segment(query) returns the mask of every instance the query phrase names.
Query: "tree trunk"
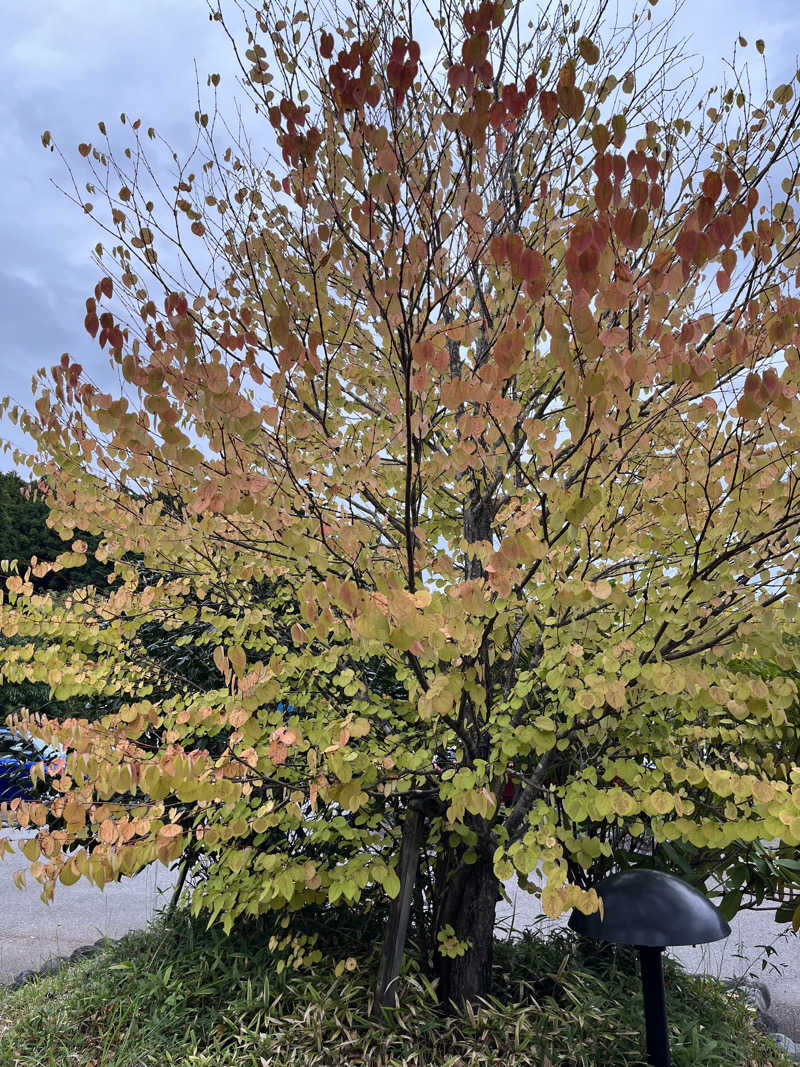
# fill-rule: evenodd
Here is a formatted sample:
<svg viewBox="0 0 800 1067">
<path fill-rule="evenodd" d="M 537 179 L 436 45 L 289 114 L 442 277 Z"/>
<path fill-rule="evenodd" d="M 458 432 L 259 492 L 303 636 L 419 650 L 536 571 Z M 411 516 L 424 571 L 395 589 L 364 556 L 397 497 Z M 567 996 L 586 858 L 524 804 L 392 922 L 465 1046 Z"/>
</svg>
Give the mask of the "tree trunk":
<svg viewBox="0 0 800 1067">
<path fill-rule="evenodd" d="M 397 981 L 399 977 L 407 936 L 409 915 L 417 873 L 425 820 L 420 810 L 411 806 L 405 816 L 398 867 L 400 890 L 390 905 L 389 914 L 382 950 L 372 1015 L 377 1016 L 383 1006 L 397 1006 Z"/>
<path fill-rule="evenodd" d="M 439 918 L 438 929 L 451 925 L 458 940 L 471 944 L 463 956 L 449 957 L 436 952 L 436 972 L 439 979 L 438 994 L 440 1003 L 449 1011 L 454 1004 L 457 1009 L 477 997 L 485 996 L 490 992 L 493 942 L 496 904 L 499 897 L 498 880 L 494 872 L 491 855 L 482 855 L 475 863 L 458 867 L 451 876 Z"/>
<path fill-rule="evenodd" d="M 167 910 L 167 915 L 170 919 L 174 916 L 187 876 L 191 868 L 197 857 L 192 849 L 187 849 L 182 859 L 180 868 L 179 879 L 176 885 Z"/>
</svg>

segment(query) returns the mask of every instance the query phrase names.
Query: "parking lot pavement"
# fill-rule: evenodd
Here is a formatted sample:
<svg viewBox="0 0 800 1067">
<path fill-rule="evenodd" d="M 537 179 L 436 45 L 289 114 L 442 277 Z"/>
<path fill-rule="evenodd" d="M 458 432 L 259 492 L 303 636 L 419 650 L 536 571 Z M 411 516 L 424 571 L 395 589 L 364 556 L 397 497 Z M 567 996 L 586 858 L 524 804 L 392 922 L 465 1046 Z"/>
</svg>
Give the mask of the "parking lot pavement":
<svg viewBox="0 0 800 1067">
<path fill-rule="evenodd" d="M 675 949 L 672 953 L 689 971 L 708 974 L 725 979 L 740 979 L 758 983 L 766 990 L 763 1011 L 773 1022 L 776 1029 L 800 1043 L 800 936 L 792 932 L 790 924 L 775 924 L 772 912 L 742 911 L 731 922 L 731 934 L 726 940 L 702 946 Z"/>
<path fill-rule="evenodd" d="M 101 891 L 83 879 L 70 886 L 57 885 L 53 901 L 47 905 L 40 899 L 41 885 L 28 875 L 25 887 L 19 891 L 12 880 L 13 872 L 28 869 L 29 863 L 20 853 L 8 854 L 0 861 L 0 983 L 9 983 L 22 971 L 35 970 L 52 957 L 67 956 L 76 949 L 93 943 L 102 937 L 117 938 L 131 930 L 144 927 L 157 909 L 168 904 L 178 874 L 157 862 L 135 876 L 107 886 Z M 0 834 L 12 841 L 31 834 L 17 830 L 3 829 Z"/>
<path fill-rule="evenodd" d="M 789 925 L 775 923 L 771 912 L 742 911 L 731 922 L 731 935 L 725 940 L 702 946 L 670 949 L 668 954 L 679 960 L 691 973 L 708 974 L 721 979 L 742 980 L 761 986 L 761 1009 L 773 1028 L 800 1043 L 800 935 L 793 933 Z M 497 908 L 497 929 L 504 936 L 519 936 L 522 930 L 533 927 L 545 932 L 566 925 L 568 914 L 552 921 L 543 915 L 538 900 L 518 887 L 515 878 L 505 885 L 511 902 L 499 901 Z"/>
</svg>

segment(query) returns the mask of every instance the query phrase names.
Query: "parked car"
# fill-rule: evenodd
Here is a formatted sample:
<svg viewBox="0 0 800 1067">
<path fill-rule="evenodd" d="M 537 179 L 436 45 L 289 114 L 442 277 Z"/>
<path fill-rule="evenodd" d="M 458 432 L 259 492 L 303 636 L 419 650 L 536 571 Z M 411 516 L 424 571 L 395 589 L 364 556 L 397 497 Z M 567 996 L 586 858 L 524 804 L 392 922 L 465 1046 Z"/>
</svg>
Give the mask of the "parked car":
<svg viewBox="0 0 800 1067">
<path fill-rule="evenodd" d="M 0 803 L 17 799 L 32 800 L 35 788 L 31 780 L 31 770 L 37 763 L 54 761 L 64 754 L 49 746 L 41 739 L 30 736 L 23 738 L 13 735 L 11 731 L 5 727 L 0 727 Z"/>
</svg>

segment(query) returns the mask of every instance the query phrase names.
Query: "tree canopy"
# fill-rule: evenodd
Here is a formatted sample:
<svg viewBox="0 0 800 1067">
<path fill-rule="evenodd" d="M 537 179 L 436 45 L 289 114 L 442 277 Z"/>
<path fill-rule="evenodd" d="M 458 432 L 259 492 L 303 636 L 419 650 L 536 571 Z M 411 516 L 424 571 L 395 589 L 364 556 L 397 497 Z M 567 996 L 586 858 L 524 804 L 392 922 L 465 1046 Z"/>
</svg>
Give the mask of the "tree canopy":
<svg viewBox="0 0 800 1067">
<path fill-rule="evenodd" d="M 736 59 L 730 81 L 697 103 L 666 29 L 645 3 L 627 26 L 613 23 L 607 3 L 551 4 L 529 25 L 519 3 L 293 6 L 269 1 L 211 13 L 231 39 L 254 110 L 245 136 L 225 145 L 214 113 L 197 110 L 198 146 L 157 199 L 144 187 L 148 141 L 138 120 L 121 157 L 102 122 L 100 142 L 79 145 L 102 216 L 75 179 L 73 197 L 112 237 L 84 322 L 125 383 L 114 395 L 91 383 L 70 356 L 41 376 L 31 411 L 11 411 L 37 444 L 32 470 L 51 487 L 56 530 L 76 540 L 57 565 L 82 566 L 89 533 L 116 574 L 112 590 L 57 600 L 20 574 L 7 578 L 1 629 L 10 637 L 49 641 L 47 654 L 14 662 L 63 696 L 125 690 L 130 696 L 100 723 L 37 721 L 37 730 L 71 749 L 55 804 L 19 810 L 41 828 L 29 854 L 45 892 L 85 875 L 99 884 L 191 847 L 215 859 L 191 905 L 230 926 L 237 915 L 316 902 L 403 899 L 419 860 L 430 863 L 427 921 L 444 1001 L 486 992 L 498 882 L 516 873 L 540 894 L 547 914 L 599 906 L 589 873 L 621 834 L 713 847 L 762 838 L 800 844 L 800 776 L 789 710 L 797 690 L 788 674 L 765 681 L 747 664 L 766 658 L 787 669 L 797 665 L 800 384 L 797 203 L 800 100 L 789 83 L 756 97 Z M 208 648 L 219 677 L 154 700 L 146 669 L 125 654 L 150 623 Z M 394 909 L 391 938 L 403 940 L 403 908 Z M 375 662 L 391 673 L 391 686 L 376 683 Z"/>
</svg>

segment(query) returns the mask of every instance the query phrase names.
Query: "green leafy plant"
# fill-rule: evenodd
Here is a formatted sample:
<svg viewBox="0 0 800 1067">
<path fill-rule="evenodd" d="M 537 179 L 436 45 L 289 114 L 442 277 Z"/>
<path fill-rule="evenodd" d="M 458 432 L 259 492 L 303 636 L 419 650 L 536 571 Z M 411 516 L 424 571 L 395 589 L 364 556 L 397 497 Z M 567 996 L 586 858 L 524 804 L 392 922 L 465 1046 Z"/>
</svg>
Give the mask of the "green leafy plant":
<svg viewBox="0 0 800 1067">
<path fill-rule="evenodd" d="M 403 969 L 401 1007 L 369 1017 L 384 911 L 354 915 L 350 908 L 303 910 L 292 923 L 300 937 L 315 938 L 321 959 L 300 959 L 288 948 L 275 948 L 288 931 L 276 917 L 237 923 L 229 938 L 182 913 L 106 947 L 101 953 L 0 997 L 0 1057 L 16 1067 L 38 1067 L 55 1062 L 85 1066 L 92 1060 L 104 1067 L 243 1067 L 335 1067 L 350 1060 L 371 1067 L 451 1067 L 455 1065 L 562 1067 L 643 1067 L 641 1003 L 633 952 L 603 952 L 566 934 L 544 939 L 531 932 L 518 941 L 495 943 L 495 994 L 452 1020 L 442 1016 L 436 995 L 413 948 Z M 675 1067 L 782 1067 L 787 1062 L 753 1025 L 753 1012 L 715 982 L 689 977 L 670 963 L 665 972 Z"/>
</svg>

